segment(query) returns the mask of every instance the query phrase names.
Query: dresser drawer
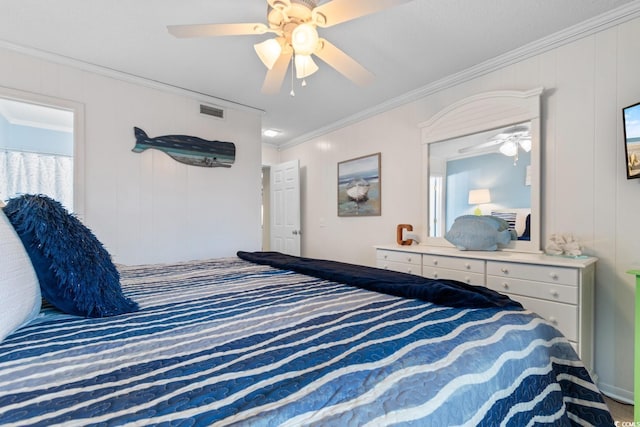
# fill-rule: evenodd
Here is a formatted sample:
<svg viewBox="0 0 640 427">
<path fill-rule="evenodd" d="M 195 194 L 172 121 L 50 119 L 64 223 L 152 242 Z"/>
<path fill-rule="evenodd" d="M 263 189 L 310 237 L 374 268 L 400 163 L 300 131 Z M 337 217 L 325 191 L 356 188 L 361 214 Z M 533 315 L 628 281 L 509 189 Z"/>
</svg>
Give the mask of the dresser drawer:
<svg viewBox="0 0 640 427">
<path fill-rule="evenodd" d="M 419 265 L 409 263 L 390 261 L 382 260 L 378 259 L 376 265 L 377 267 L 382 269 L 400 272 L 418 275 L 421 275 L 421 266 Z"/>
<path fill-rule="evenodd" d="M 422 260 L 421 254 L 412 253 L 395 251 L 378 249 L 376 252 L 377 261 L 399 262 L 403 263 L 414 264 L 420 267 Z"/>
<path fill-rule="evenodd" d="M 485 260 L 460 258 L 456 257 L 443 256 L 424 254 L 423 257 L 423 267 L 436 268 L 441 268 L 455 270 L 459 270 L 471 273 L 475 273 L 484 275 L 485 271 Z"/>
<path fill-rule="evenodd" d="M 568 340 L 578 342 L 578 320 L 577 316 L 578 310 L 577 306 L 555 302 L 541 300 L 518 295 L 504 293 L 512 299 L 521 303 L 527 309 L 535 312 L 555 326 Z"/>
<path fill-rule="evenodd" d="M 526 280 L 495 276 L 487 276 L 487 287 L 502 293 L 507 293 L 514 294 L 570 304 L 578 304 L 578 287 L 542 282 L 537 282 Z"/>
<path fill-rule="evenodd" d="M 441 268 L 436 268 L 429 266 L 423 266 L 423 276 L 432 279 L 448 279 L 457 280 L 464 283 L 481 286 L 485 286 L 485 278 L 484 274 L 476 273 L 465 271 Z"/>
<path fill-rule="evenodd" d="M 524 264 L 505 262 L 487 261 L 487 274 L 489 275 L 513 278 L 525 279 L 529 281 L 534 281 L 554 283 L 566 285 L 577 286 L 578 282 L 579 273 L 578 269 L 565 267 L 559 267 L 546 265 Z"/>
</svg>

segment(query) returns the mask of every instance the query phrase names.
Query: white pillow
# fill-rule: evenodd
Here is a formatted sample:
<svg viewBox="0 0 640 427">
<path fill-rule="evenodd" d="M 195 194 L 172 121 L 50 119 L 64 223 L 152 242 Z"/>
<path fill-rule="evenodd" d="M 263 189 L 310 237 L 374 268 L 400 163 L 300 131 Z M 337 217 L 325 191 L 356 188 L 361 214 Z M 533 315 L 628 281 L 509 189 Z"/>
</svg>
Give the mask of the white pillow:
<svg viewBox="0 0 640 427">
<path fill-rule="evenodd" d="M 37 316 L 41 307 L 41 295 L 39 283 L 29 257 L 20 239 L 2 209 L 0 209 L 0 301 L 2 305 L 0 312 L 0 341 L 4 340 L 7 336 L 20 327 Z"/>
</svg>

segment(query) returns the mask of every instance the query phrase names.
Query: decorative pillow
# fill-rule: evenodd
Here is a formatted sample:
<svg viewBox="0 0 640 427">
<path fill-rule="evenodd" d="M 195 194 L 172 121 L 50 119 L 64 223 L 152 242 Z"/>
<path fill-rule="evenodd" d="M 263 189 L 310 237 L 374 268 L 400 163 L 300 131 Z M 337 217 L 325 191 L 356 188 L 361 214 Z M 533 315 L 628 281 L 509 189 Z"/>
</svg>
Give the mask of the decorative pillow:
<svg viewBox="0 0 640 427">
<path fill-rule="evenodd" d="M 451 228 L 445 235 L 445 239 L 461 250 L 479 250 L 494 251 L 498 249 L 499 245 L 506 246 L 513 239 L 517 237 L 515 231 L 509 230 L 507 222 L 497 217 L 490 216 L 465 215 L 456 218 Z"/>
<path fill-rule="evenodd" d="M 40 283 L 41 292 L 47 301 L 65 313 L 88 317 L 105 317 L 138 310 L 137 304 L 124 296 L 121 289 L 119 273 L 113 263 L 109 254 L 93 233 L 74 216 L 68 213 L 60 203 L 44 195 L 24 195 L 8 201 L 4 211 L 20 237 L 30 257 Z"/>
<path fill-rule="evenodd" d="M 4 340 L 9 334 L 37 316 L 41 307 L 41 295 L 37 277 L 23 244 L 9 221 L 0 208 L 0 301 L 2 305 L 0 312 L 0 341 Z"/>
</svg>

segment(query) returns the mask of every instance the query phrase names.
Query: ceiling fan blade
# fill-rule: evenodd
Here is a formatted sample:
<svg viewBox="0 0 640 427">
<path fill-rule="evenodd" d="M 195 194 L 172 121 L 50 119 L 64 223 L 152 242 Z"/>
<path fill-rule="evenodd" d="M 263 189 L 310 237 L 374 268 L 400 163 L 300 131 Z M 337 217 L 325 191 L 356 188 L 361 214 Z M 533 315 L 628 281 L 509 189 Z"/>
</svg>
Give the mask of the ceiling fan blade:
<svg viewBox="0 0 640 427">
<path fill-rule="evenodd" d="M 488 141 L 470 146 L 465 147 L 458 149 L 458 153 L 462 154 L 480 150 L 495 146 L 505 142 L 502 140 L 493 139 Z"/>
<path fill-rule="evenodd" d="M 370 14 L 411 1 L 413 0 L 333 0 L 313 8 L 312 13 L 318 26 L 323 27 L 328 27 L 363 16 Z"/>
<path fill-rule="evenodd" d="M 320 39 L 316 51 L 313 53 L 337 71 L 361 87 L 372 83 L 374 79 L 374 75 L 367 70 L 361 65 L 334 45 L 324 39 Z"/>
<path fill-rule="evenodd" d="M 261 91 L 265 94 L 275 94 L 279 92 L 285 77 L 292 55 L 292 51 L 283 52 L 276 61 L 274 65 L 267 73 Z"/>
<path fill-rule="evenodd" d="M 518 134 L 524 137 L 530 137 L 530 130 L 528 125 L 515 125 L 503 130 L 499 133 L 495 135 L 490 139 L 495 140 L 503 140 L 512 136 Z"/>
<path fill-rule="evenodd" d="M 237 24 L 205 24 L 183 25 L 175 25 L 167 26 L 169 33 L 179 38 L 199 37 L 218 36 L 241 35 L 258 35 L 266 33 L 269 29 L 265 24 L 259 23 L 239 23 Z"/>
</svg>

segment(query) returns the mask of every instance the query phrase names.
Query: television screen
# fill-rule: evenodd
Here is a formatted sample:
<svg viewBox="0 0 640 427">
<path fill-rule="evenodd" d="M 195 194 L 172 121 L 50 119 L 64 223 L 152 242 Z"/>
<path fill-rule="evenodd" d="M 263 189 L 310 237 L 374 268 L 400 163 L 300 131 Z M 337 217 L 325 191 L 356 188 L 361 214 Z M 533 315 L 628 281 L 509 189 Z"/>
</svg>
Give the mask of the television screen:
<svg viewBox="0 0 640 427">
<path fill-rule="evenodd" d="M 623 119 L 625 143 L 625 147 L 627 170 L 627 179 L 640 178 L 640 103 L 638 103 L 633 105 L 623 108 Z"/>
</svg>

